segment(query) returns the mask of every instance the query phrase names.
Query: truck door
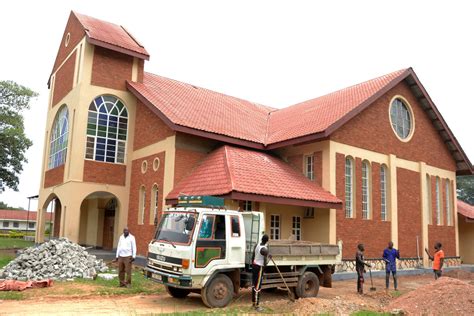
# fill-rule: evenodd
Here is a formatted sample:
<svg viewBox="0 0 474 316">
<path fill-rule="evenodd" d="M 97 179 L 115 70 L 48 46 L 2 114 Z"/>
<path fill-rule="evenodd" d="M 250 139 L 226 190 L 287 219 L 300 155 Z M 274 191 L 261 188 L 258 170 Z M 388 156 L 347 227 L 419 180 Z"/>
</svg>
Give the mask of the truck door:
<svg viewBox="0 0 474 316">
<path fill-rule="evenodd" d="M 225 215 L 203 214 L 200 227 L 199 226 L 198 237 L 196 243 L 195 260 L 194 264 L 196 269 L 204 269 L 209 270 L 215 265 L 225 262 L 227 246 L 226 237 L 226 232 Z"/>
<path fill-rule="evenodd" d="M 228 221 L 230 225 L 228 227 L 230 235 L 227 239 L 229 244 L 229 249 L 228 262 L 231 264 L 243 264 L 245 260 L 245 229 L 243 223 L 242 217 L 238 215 L 227 215 Z"/>
</svg>

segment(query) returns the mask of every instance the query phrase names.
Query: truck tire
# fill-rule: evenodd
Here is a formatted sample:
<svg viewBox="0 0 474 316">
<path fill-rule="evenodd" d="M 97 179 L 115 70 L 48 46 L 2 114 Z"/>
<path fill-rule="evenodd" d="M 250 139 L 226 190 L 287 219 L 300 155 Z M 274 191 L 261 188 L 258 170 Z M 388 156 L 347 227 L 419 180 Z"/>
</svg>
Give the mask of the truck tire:
<svg viewBox="0 0 474 316">
<path fill-rule="evenodd" d="M 307 271 L 299 278 L 298 283 L 295 289 L 296 297 L 301 298 L 315 297 L 318 295 L 319 289 L 319 279 L 314 272 Z"/>
<path fill-rule="evenodd" d="M 228 276 L 223 274 L 220 274 L 215 277 L 202 289 L 201 294 L 202 300 L 205 305 L 212 308 L 216 307 L 221 308 L 227 306 L 231 301 L 233 297 L 234 289 L 233 284 L 231 280 Z"/>
<path fill-rule="evenodd" d="M 165 285 L 165 288 L 168 294 L 173 297 L 176 298 L 183 298 L 187 297 L 190 293 L 191 292 L 190 290 L 178 288 L 172 287 Z"/>
</svg>

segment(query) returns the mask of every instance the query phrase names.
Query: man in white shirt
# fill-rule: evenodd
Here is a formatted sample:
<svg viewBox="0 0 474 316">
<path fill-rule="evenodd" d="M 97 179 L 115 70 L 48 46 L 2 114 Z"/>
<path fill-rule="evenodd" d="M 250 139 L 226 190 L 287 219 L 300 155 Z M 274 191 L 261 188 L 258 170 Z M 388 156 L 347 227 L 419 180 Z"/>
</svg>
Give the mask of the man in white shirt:
<svg viewBox="0 0 474 316">
<path fill-rule="evenodd" d="M 135 238 L 129 231 L 127 227 L 125 227 L 121 236 L 120 236 L 117 248 L 115 261 L 118 261 L 119 271 L 119 275 L 120 287 L 131 287 L 131 271 L 132 263 L 135 259 L 136 255 L 136 245 Z M 127 275 L 127 279 L 125 282 L 125 272 Z"/>
<path fill-rule="evenodd" d="M 263 310 L 259 305 L 259 296 L 261 289 L 261 284 L 263 276 L 265 266 L 267 265 L 268 258 L 272 258 L 269 253 L 267 244 L 269 239 L 269 235 L 264 234 L 261 239 L 261 243 L 256 245 L 254 249 L 252 261 L 252 299 L 253 307 L 259 312 Z"/>
</svg>

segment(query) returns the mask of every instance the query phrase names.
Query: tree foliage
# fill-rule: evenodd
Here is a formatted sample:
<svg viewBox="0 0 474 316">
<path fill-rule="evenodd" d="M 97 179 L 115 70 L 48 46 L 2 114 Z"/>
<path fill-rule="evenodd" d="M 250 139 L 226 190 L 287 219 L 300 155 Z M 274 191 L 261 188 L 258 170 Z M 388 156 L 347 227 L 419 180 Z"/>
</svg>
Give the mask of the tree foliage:
<svg viewBox="0 0 474 316">
<path fill-rule="evenodd" d="M 24 130 L 24 120 L 22 114 L 23 111 L 29 108 L 30 100 L 38 94 L 26 87 L 20 85 L 12 81 L 0 81 L 0 181 L 5 186 L 17 191 L 19 181 L 18 176 L 23 169 L 23 163 L 28 162 L 25 154 L 26 150 L 32 145 L 32 141 L 26 137 Z"/>
<path fill-rule="evenodd" d="M 471 205 L 474 205 L 474 176 L 458 176 L 457 179 L 457 195 L 459 199 Z"/>
<path fill-rule="evenodd" d="M 19 207 L 13 207 L 8 205 L 8 204 L 1 201 L 0 202 L 0 209 L 5 210 L 23 210 L 23 208 Z"/>
</svg>

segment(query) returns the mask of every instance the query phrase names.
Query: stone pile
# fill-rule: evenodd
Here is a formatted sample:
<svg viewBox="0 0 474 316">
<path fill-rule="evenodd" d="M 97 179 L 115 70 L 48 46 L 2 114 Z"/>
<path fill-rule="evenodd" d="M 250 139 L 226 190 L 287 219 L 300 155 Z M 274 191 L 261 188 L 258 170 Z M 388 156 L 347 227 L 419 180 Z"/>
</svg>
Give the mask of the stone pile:
<svg viewBox="0 0 474 316">
<path fill-rule="evenodd" d="M 63 280 L 77 278 L 93 278 L 97 273 L 109 270 L 103 260 L 97 260 L 95 256 L 88 253 L 85 248 L 68 240 L 67 238 L 60 238 L 41 244 L 40 246 L 27 248 L 21 252 L 18 256 L 0 271 L 0 279 L 27 280 L 37 280 L 46 279 Z"/>
</svg>

